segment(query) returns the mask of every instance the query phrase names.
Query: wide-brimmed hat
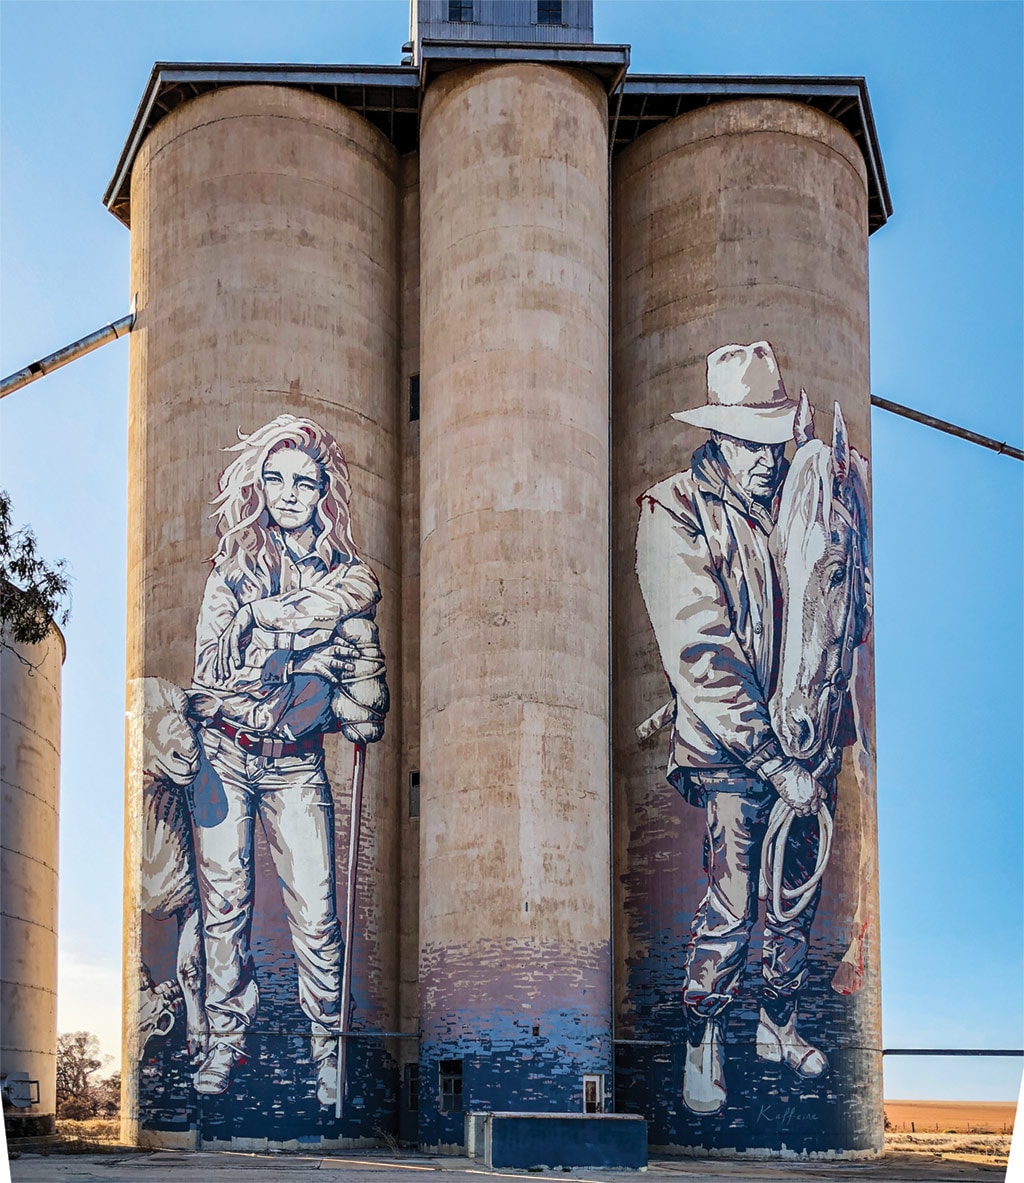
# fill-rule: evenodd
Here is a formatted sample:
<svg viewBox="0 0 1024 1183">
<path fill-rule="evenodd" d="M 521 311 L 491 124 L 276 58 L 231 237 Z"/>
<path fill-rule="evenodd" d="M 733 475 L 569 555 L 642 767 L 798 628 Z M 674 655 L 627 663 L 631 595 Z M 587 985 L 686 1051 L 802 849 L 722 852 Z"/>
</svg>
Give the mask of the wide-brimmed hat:
<svg viewBox="0 0 1024 1183">
<path fill-rule="evenodd" d="M 788 398 L 771 344 L 764 340 L 746 345 L 728 344 L 715 350 L 707 357 L 707 377 L 708 399 L 706 405 L 673 414 L 673 419 L 755 443 L 776 444 L 792 440 L 797 403 Z"/>
</svg>

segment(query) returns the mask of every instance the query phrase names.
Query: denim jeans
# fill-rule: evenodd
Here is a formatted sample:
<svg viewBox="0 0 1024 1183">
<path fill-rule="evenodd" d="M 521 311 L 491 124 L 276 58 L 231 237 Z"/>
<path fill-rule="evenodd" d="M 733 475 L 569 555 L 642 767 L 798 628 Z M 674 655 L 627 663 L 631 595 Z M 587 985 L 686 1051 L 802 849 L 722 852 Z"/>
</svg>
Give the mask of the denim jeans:
<svg viewBox="0 0 1024 1183">
<path fill-rule="evenodd" d="M 214 825 L 195 824 L 196 864 L 202 915 L 206 968 L 206 1006 L 211 1039 L 238 1042 L 253 1023 L 259 1000 L 250 945 L 255 879 L 254 843 L 256 819 L 261 823 L 272 855 L 297 964 L 299 1001 L 316 1037 L 338 1032 L 342 943 L 335 902 L 333 805 L 321 749 L 304 755 L 271 758 L 248 754 L 222 732 L 207 728 L 201 737 L 209 763 L 224 792 Z"/>
<path fill-rule="evenodd" d="M 764 780 L 739 772 L 693 773 L 706 795 L 706 832 L 703 861 L 708 880 L 707 891 L 694 917 L 683 1002 L 696 1014 L 707 1018 L 720 1013 L 734 999 L 740 987 L 753 927 L 758 915 L 758 891 L 762 846 L 771 810 L 779 796 Z M 806 986 L 809 937 L 820 897 L 820 886 L 799 916 L 785 922 L 774 913 L 770 900 L 765 907 L 762 971 L 767 999 L 792 1000 Z M 783 886 L 790 887 L 805 882 L 814 868 L 817 849 L 817 821 L 812 818 L 796 818 L 785 851 Z"/>
</svg>

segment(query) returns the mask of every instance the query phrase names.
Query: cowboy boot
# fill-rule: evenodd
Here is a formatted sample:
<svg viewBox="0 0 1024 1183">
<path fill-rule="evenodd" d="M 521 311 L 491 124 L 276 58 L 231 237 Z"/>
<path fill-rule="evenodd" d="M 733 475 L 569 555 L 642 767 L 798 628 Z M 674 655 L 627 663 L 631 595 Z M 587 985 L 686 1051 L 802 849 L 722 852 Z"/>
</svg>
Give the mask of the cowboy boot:
<svg viewBox="0 0 1024 1183">
<path fill-rule="evenodd" d="M 320 1105 L 327 1108 L 334 1108 L 337 1102 L 339 1081 L 338 1076 L 339 1063 L 338 1058 L 338 1048 L 339 1040 L 336 1035 L 313 1035 L 312 1040 L 312 1054 L 317 1070 L 317 1098 Z"/>
<path fill-rule="evenodd" d="M 760 1019 L 756 1036 L 756 1049 L 758 1057 L 768 1062 L 784 1063 L 803 1079 L 812 1080 L 821 1077 L 828 1069 L 828 1060 L 822 1052 L 802 1038 L 796 1030 L 796 1008 L 794 999 L 766 997 L 760 1011 Z"/>
<path fill-rule="evenodd" d="M 693 1113 L 704 1116 L 717 1114 L 725 1104 L 727 1096 L 724 1078 L 723 1057 L 723 1023 L 719 1016 L 702 1016 L 688 1010 L 686 1056 L 684 1064 L 682 1099 L 685 1106 Z"/>
<path fill-rule="evenodd" d="M 227 1091 L 234 1068 L 246 1061 L 244 1041 L 241 1037 L 211 1038 L 206 1056 L 193 1077 L 193 1084 L 196 1092 L 203 1095 L 220 1095 Z"/>
</svg>

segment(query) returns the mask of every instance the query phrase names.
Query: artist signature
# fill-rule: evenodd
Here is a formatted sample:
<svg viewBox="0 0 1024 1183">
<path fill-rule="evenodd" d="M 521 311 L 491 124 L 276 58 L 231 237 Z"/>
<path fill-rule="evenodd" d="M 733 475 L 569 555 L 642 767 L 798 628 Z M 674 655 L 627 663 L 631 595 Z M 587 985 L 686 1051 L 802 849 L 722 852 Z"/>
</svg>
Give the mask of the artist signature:
<svg viewBox="0 0 1024 1183">
<path fill-rule="evenodd" d="M 786 1130 L 801 1125 L 811 1125 L 819 1120 L 818 1115 L 810 1111 L 802 1111 L 791 1105 L 776 1107 L 761 1104 L 754 1124 L 756 1128 L 772 1128 L 780 1130 Z"/>
</svg>

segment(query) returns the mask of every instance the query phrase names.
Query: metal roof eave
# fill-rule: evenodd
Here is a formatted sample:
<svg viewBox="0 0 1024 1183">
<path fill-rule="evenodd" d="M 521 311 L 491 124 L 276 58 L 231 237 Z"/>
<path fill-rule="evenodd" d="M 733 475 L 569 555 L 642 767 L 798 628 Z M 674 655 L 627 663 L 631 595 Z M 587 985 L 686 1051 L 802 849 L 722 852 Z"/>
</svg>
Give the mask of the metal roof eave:
<svg viewBox="0 0 1024 1183">
<path fill-rule="evenodd" d="M 598 75 L 610 93 L 622 82 L 630 62 L 630 45 L 578 43 L 548 44 L 532 42 L 455 40 L 424 38 L 418 44 L 421 85 L 425 88 L 431 79 L 444 72 L 468 64 L 514 62 L 582 67 Z"/>
<path fill-rule="evenodd" d="M 241 84 L 288 85 L 319 91 L 365 115 L 383 129 L 402 152 L 413 149 L 418 135 L 418 111 L 421 91 L 436 74 L 473 62 L 530 62 L 573 65 L 592 70 L 602 78 L 609 92 L 620 92 L 615 111 L 609 113 L 614 139 L 612 151 L 621 150 L 650 128 L 700 105 L 736 98 L 781 98 L 810 104 L 842 123 L 857 141 L 867 166 L 869 189 L 869 233 L 883 226 L 893 211 L 866 84 L 863 77 L 628 75 L 629 45 L 543 45 L 515 42 L 457 42 L 423 39 L 419 66 L 210 63 L 155 63 L 113 176 L 102 200 L 122 223 L 129 225 L 130 178 L 135 157 L 146 135 L 168 112 L 189 99 L 214 88 Z"/>
<path fill-rule="evenodd" d="M 870 216 L 870 233 L 885 224 L 893 210 L 866 83 L 864 77 L 796 76 L 737 76 L 629 75 L 623 87 L 624 98 L 646 102 L 647 97 L 690 99 L 690 106 L 735 98 L 780 98 L 814 105 L 847 127 L 859 144 L 868 173 Z M 629 112 L 628 107 L 620 112 L 619 123 L 625 127 L 645 117 Z M 612 150 L 620 149 L 633 141 L 617 138 Z M 646 117 L 653 126 L 669 117 Z M 837 115 L 836 107 L 845 103 L 845 109 Z M 643 132 L 637 126 L 633 139 Z"/>
<path fill-rule="evenodd" d="M 415 67 L 401 66 L 361 65 L 350 66 L 326 65 L 223 63 L 176 63 L 156 62 L 152 70 L 112 178 L 103 196 L 103 204 L 127 226 L 130 177 L 135 158 L 145 136 L 167 111 L 159 111 L 161 97 L 174 87 L 192 86 L 197 94 L 204 90 L 224 86 L 251 84 L 298 86 L 309 88 L 332 87 L 382 87 L 407 93 L 416 98 L 409 105 L 410 113 L 418 111 L 419 74 Z"/>
</svg>

